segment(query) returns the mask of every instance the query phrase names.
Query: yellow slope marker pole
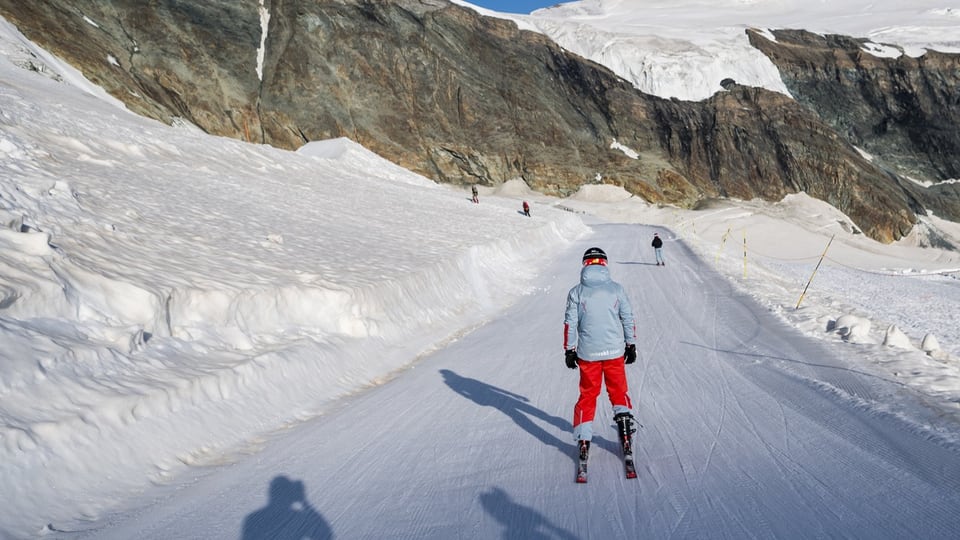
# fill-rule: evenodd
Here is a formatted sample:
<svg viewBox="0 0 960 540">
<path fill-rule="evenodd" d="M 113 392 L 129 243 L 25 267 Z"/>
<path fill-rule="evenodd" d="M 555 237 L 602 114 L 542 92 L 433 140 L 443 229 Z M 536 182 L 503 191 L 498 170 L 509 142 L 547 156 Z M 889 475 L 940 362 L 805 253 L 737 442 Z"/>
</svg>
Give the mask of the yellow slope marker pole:
<svg viewBox="0 0 960 540">
<path fill-rule="evenodd" d="M 798 301 L 797 305 L 795 309 L 799 309 L 801 303 L 813 278 L 820 266 L 835 236 L 836 235 L 832 236 L 824 250 L 819 261 L 813 271 Z"/>
<path fill-rule="evenodd" d="M 721 242 L 715 257 L 715 264 L 717 263 L 726 241 L 731 230 L 729 226 L 727 230 L 722 237 Z"/>
</svg>

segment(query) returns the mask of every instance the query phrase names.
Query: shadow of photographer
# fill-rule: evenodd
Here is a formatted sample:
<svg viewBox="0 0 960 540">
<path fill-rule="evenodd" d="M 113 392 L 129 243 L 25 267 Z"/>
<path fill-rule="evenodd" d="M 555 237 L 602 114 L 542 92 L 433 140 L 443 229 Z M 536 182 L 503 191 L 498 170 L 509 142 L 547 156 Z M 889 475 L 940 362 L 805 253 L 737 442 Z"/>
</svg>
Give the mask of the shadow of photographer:
<svg viewBox="0 0 960 540">
<path fill-rule="evenodd" d="M 244 520 L 242 532 L 242 540 L 300 540 L 304 539 L 317 540 L 328 540 L 333 538 L 332 529 L 325 519 L 310 505 L 305 496 L 305 488 L 302 481 L 295 481 L 281 475 L 274 478 L 269 485 L 269 500 L 267 506 L 248 515 Z"/>
<path fill-rule="evenodd" d="M 504 528 L 501 537 L 505 540 L 579 540 L 576 535 L 554 524 L 542 514 L 533 508 L 522 505 L 515 501 L 502 489 L 497 486 L 480 495 L 480 501 L 486 512 L 499 522 Z"/>
</svg>

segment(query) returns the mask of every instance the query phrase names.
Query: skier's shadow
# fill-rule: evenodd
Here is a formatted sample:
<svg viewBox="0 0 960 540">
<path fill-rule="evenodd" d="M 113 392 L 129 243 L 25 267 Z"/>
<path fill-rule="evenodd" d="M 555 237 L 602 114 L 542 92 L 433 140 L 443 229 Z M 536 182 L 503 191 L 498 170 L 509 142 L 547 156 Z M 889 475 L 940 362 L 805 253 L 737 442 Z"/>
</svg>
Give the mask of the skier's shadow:
<svg viewBox="0 0 960 540">
<path fill-rule="evenodd" d="M 535 509 L 522 505 L 512 500 L 508 494 L 500 488 L 494 487 L 489 491 L 481 494 L 479 498 L 484 510 L 505 527 L 502 538 L 508 540 L 556 539 L 567 540 L 576 540 L 577 536 L 555 525 Z"/>
<path fill-rule="evenodd" d="M 328 540 L 333 538 L 332 529 L 325 519 L 309 503 L 306 498 L 303 481 L 294 481 L 283 475 L 276 477 L 271 481 L 269 489 L 269 500 L 267 506 L 248 515 L 243 522 L 242 540 L 259 540 L 263 539 L 282 540 Z"/>
<path fill-rule="evenodd" d="M 525 397 L 471 378 L 461 376 L 447 369 L 443 369 L 439 371 L 443 376 L 446 384 L 454 391 L 481 406 L 492 407 L 504 413 L 519 426 L 545 444 L 555 447 L 575 460 L 573 443 L 565 443 L 542 428 L 530 418 L 539 419 L 569 434 L 572 428 L 570 423 L 556 416 L 552 416 L 537 408 L 530 405 Z"/>
</svg>

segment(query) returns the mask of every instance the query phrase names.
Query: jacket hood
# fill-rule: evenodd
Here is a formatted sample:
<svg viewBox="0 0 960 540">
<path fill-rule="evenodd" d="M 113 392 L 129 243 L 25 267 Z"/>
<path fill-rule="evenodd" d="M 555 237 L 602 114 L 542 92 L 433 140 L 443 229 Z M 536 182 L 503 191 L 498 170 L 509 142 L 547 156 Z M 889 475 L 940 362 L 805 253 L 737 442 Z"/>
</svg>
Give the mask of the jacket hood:
<svg viewBox="0 0 960 540">
<path fill-rule="evenodd" d="M 581 271 L 581 284 L 587 286 L 591 286 L 611 281 L 609 270 L 606 266 L 596 264 L 583 267 Z"/>
</svg>

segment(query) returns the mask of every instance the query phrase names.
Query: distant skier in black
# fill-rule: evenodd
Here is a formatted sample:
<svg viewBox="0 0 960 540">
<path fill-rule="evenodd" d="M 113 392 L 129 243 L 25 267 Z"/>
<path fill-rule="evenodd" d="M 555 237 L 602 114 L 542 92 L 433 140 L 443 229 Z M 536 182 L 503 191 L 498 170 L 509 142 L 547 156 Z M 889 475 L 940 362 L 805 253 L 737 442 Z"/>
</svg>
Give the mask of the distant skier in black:
<svg viewBox="0 0 960 540">
<path fill-rule="evenodd" d="M 478 195 L 478 189 L 476 185 L 472 185 L 472 200 L 475 204 L 479 202 Z"/>
<path fill-rule="evenodd" d="M 657 232 L 656 234 L 655 232 L 653 240 L 651 244 L 655 251 L 656 262 L 657 266 L 665 266 L 665 264 L 662 253 L 662 249 L 663 243 Z"/>
</svg>

